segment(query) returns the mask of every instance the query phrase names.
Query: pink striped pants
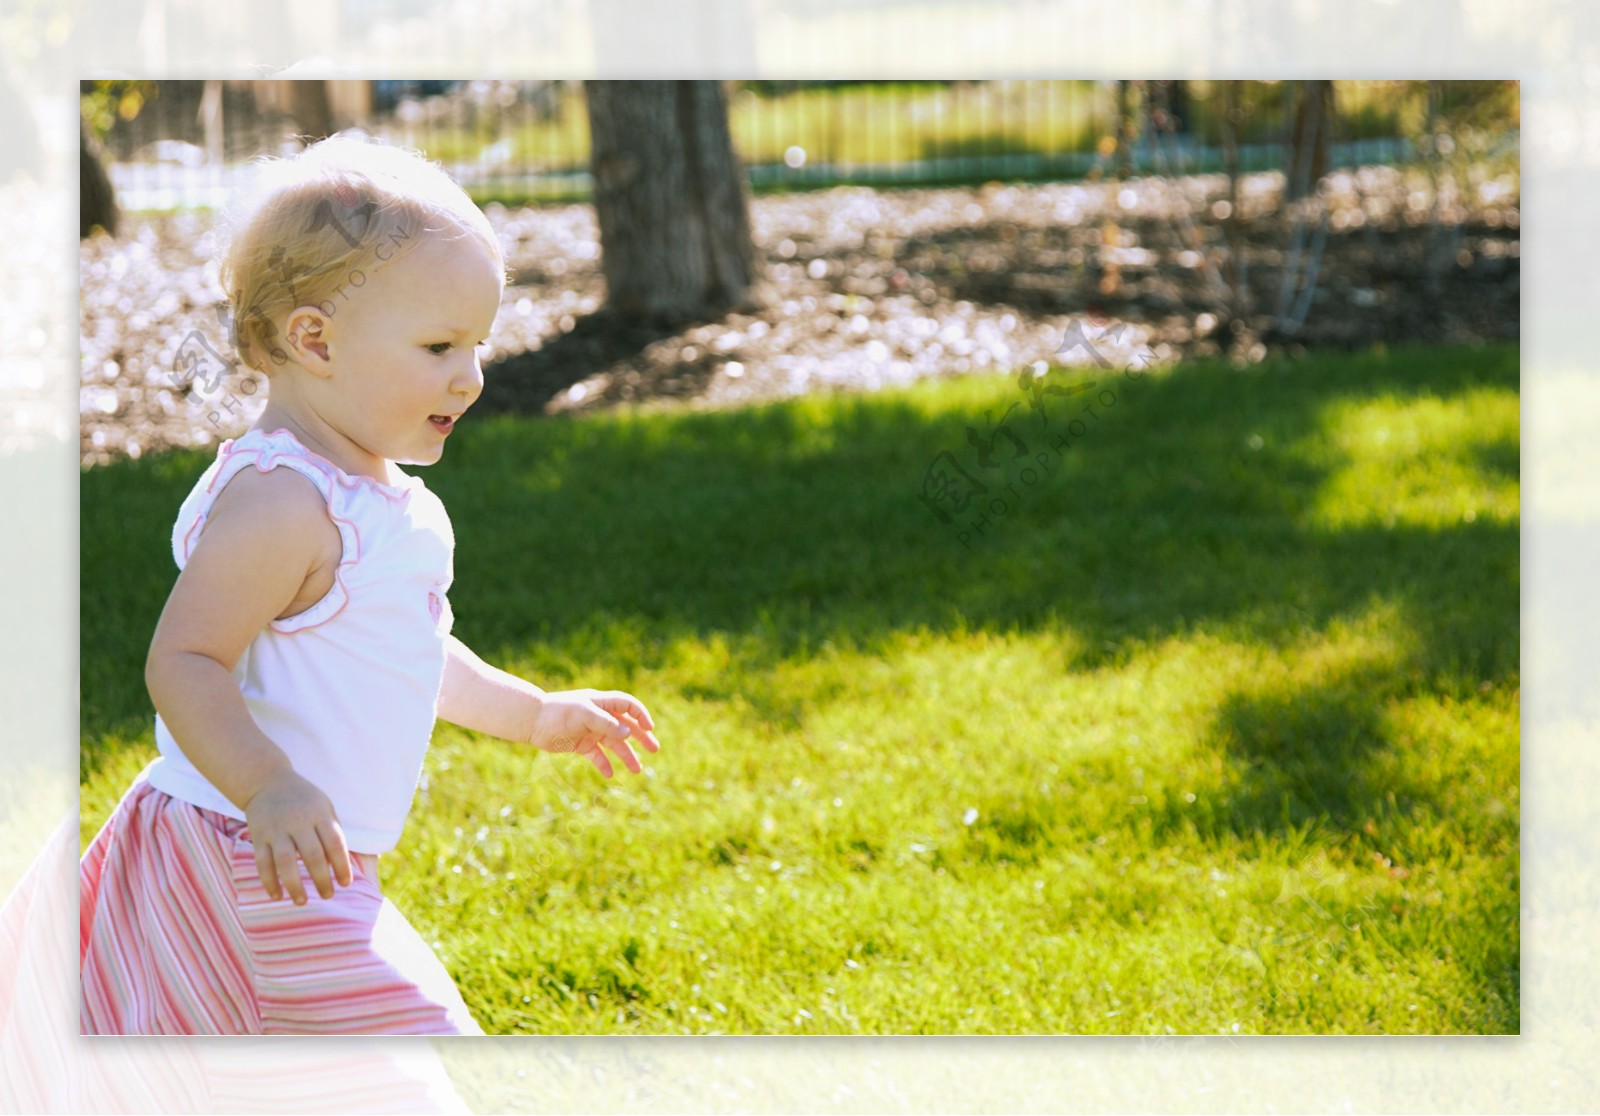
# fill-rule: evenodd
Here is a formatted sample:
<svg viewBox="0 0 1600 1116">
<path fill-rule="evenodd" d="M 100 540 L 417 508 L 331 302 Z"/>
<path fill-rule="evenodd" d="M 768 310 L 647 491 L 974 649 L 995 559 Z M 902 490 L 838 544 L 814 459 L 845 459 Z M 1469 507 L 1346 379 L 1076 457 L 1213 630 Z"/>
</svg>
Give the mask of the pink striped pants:
<svg viewBox="0 0 1600 1116">
<path fill-rule="evenodd" d="M 80 1025 L 83 1034 L 339 1034 L 344 1035 L 481 1034 L 443 965 L 377 886 L 375 857 L 353 857 L 353 884 L 322 900 L 301 865 L 307 905 L 269 899 L 261 883 L 245 823 L 172 797 L 137 779 L 80 860 Z"/>
</svg>

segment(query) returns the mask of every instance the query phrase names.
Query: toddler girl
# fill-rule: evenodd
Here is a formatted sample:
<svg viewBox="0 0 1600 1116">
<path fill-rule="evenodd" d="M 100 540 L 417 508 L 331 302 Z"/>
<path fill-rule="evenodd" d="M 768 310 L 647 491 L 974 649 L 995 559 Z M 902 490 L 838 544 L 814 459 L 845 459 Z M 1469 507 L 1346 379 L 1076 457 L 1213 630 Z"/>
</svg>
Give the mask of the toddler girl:
<svg viewBox="0 0 1600 1116">
<path fill-rule="evenodd" d="M 379 890 L 377 858 L 395 847 L 410 806 L 435 718 L 548 751 L 582 754 L 609 778 L 608 748 L 634 773 L 641 767 L 628 737 L 657 750 L 650 713 L 628 693 L 585 690 L 550 693 L 486 664 L 450 634 L 454 536 L 444 506 L 419 478 L 396 465 L 432 465 L 484 384 L 477 352 L 500 307 L 506 264 L 488 220 L 440 169 L 407 151 L 335 136 L 291 159 L 263 163 L 261 184 L 234 218 L 220 270 L 240 359 L 269 377 L 270 399 L 254 428 L 225 443 L 180 508 L 171 542 L 180 573 L 155 630 L 145 668 L 160 755 L 136 780 L 80 861 L 81 1027 L 88 1034 L 481 1034 L 440 962 Z"/>
</svg>

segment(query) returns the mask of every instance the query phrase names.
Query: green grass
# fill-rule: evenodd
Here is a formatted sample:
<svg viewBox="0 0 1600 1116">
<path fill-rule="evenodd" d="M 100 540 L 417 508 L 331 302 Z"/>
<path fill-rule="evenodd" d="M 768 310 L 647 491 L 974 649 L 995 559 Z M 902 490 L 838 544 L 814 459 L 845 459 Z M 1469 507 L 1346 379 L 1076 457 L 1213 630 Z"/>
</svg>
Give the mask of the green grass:
<svg viewBox="0 0 1600 1116">
<path fill-rule="evenodd" d="M 942 87 L 888 83 L 802 89 L 769 99 L 746 92 L 735 96 L 730 106 L 730 130 L 741 159 L 746 163 L 780 163 L 791 144 L 805 149 L 809 162 L 892 163 L 957 156 L 1089 150 L 1099 137 L 1092 117 L 1098 93 L 1091 82 L 1062 81 L 1022 83 L 981 83 L 959 93 Z"/>
<path fill-rule="evenodd" d="M 436 947 L 490 1032 L 1513 1033 L 1519 1031 L 1519 371 L 1515 346 L 1318 356 L 1242 370 L 1197 363 L 1121 386 L 1118 401 L 1032 485 L 1005 459 L 1018 498 L 967 546 L 914 497 L 930 458 L 947 449 L 976 470 L 964 429 L 1019 398 L 1011 377 L 973 377 L 876 395 L 816 397 L 732 413 L 637 412 L 554 420 L 500 416 L 466 423 L 426 479 L 450 507 L 457 534 L 456 633 L 486 657 L 547 687 L 625 687 L 649 704 L 665 745 L 646 776 L 604 782 L 591 768 L 440 725 L 406 835 L 384 868 L 387 892 Z M 88 838 L 153 749 L 141 659 L 173 574 L 167 536 L 179 502 L 210 456 L 184 453 L 87 471 L 82 478 L 83 837 Z M 1034 454 L 1049 444 L 1022 409 L 1011 420 Z"/>
</svg>

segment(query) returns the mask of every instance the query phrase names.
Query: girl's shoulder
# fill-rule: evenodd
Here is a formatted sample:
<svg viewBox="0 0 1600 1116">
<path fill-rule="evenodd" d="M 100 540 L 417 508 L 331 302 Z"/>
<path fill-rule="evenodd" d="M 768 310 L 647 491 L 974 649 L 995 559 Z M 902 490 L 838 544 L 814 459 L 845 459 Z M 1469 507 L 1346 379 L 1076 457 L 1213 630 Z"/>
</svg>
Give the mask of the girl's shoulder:
<svg viewBox="0 0 1600 1116">
<path fill-rule="evenodd" d="M 340 548 L 339 532 L 330 516 L 325 494 L 306 473 L 292 468 L 274 468 L 269 470 L 241 469 L 217 489 L 202 522 L 196 524 L 196 535 L 203 535 L 206 526 L 222 522 L 248 521 L 264 532 L 281 532 L 300 549 L 312 550 L 337 560 Z"/>
<path fill-rule="evenodd" d="M 224 444 L 181 508 L 173 531 L 173 555 L 196 611 L 266 617 L 276 631 L 287 632 L 310 626 L 339 614 L 346 593 L 336 578 L 359 554 L 359 535 L 351 519 L 348 494 L 326 462 L 313 461 L 294 440 L 252 431 Z"/>
<path fill-rule="evenodd" d="M 342 558 L 345 544 L 326 495 L 315 479 L 300 469 L 275 467 L 266 469 L 239 468 L 217 484 L 208 503 L 194 515 L 185 536 L 179 561 L 182 568 L 211 541 L 211 549 L 217 549 L 220 536 L 227 536 L 236 552 L 242 550 L 252 561 L 269 561 L 292 570 L 308 571 L 308 577 L 330 575 Z M 313 601 L 323 594 L 319 592 L 310 596 Z"/>
<path fill-rule="evenodd" d="M 335 572 L 344 550 L 342 537 L 324 507 L 319 492 L 294 471 L 280 468 L 263 473 L 248 469 L 239 471 L 219 492 L 187 538 L 181 568 L 153 644 L 199 651 L 231 666 L 268 624 L 281 631 L 302 628 L 341 606 L 342 600 L 306 616 L 334 588 Z"/>
<path fill-rule="evenodd" d="M 330 463 L 314 459 L 286 430 L 269 433 L 253 429 L 222 444 L 214 461 L 206 470 L 180 508 L 173 532 L 174 557 L 183 569 L 209 524 L 221 518 L 267 526 L 290 533 L 323 551 L 328 549 L 328 531 L 336 544 L 338 533 L 335 525 L 338 484 Z"/>
</svg>

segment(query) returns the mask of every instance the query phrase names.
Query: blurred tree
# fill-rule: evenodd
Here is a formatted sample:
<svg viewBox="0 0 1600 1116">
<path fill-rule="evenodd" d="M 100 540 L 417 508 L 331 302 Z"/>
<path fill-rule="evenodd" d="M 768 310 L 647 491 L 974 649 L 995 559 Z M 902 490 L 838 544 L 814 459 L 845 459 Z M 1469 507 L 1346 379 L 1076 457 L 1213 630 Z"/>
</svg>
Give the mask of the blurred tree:
<svg viewBox="0 0 1600 1116">
<path fill-rule="evenodd" d="M 89 134 L 87 126 L 80 119 L 80 239 L 87 237 L 96 226 L 102 228 L 109 234 L 115 235 L 119 217 L 119 212 L 110 180 L 101 158 L 98 144 Z"/>
<path fill-rule="evenodd" d="M 214 164 L 220 164 L 224 158 L 223 97 L 223 83 L 218 80 L 206 80 L 204 84 L 203 92 L 197 115 L 202 128 L 207 158 Z"/>
<path fill-rule="evenodd" d="M 307 144 L 314 143 L 333 134 L 333 114 L 326 80 L 302 80 L 289 82 L 291 93 L 289 111 L 298 123 Z"/>
<path fill-rule="evenodd" d="M 585 92 L 592 139 L 591 153 L 595 208 L 601 235 L 602 267 L 608 290 L 607 309 L 631 317 L 665 323 L 718 314 L 750 300 L 754 275 L 754 256 L 748 218 L 748 187 L 729 135 L 726 99 L 719 81 L 597 81 L 586 82 Z"/>
<path fill-rule="evenodd" d="M 1328 170 L 1330 133 L 1334 122 L 1334 105 L 1333 82 L 1326 80 L 1305 80 L 1300 82 L 1285 155 L 1285 201 L 1292 201 L 1311 193 Z"/>
<path fill-rule="evenodd" d="M 1221 83 L 1223 107 L 1221 122 L 1222 152 L 1224 169 L 1228 182 L 1228 197 L 1225 210 L 1220 220 L 1226 251 L 1222 271 L 1229 293 L 1228 308 L 1231 321 L 1242 320 L 1251 308 L 1246 270 L 1242 252 L 1243 240 L 1240 225 L 1240 204 L 1239 187 L 1240 175 L 1239 134 L 1244 115 L 1242 100 L 1242 81 L 1228 80 Z"/>
<path fill-rule="evenodd" d="M 1171 80 L 1164 83 L 1167 96 L 1166 110 L 1170 115 L 1172 122 L 1172 131 L 1181 134 L 1190 133 L 1191 107 L 1192 99 L 1188 80 Z"/>
<path fill-rule="evenodd" d="M 1129 80 L 1116 80 L 1115 85 L 1115 175 L 1120 180 L 1127 180 L 1131 171 L 1131 150 L 1133 139 L 1133 128 L 1132 111 L 1129 98 Z"/>
</svg>

